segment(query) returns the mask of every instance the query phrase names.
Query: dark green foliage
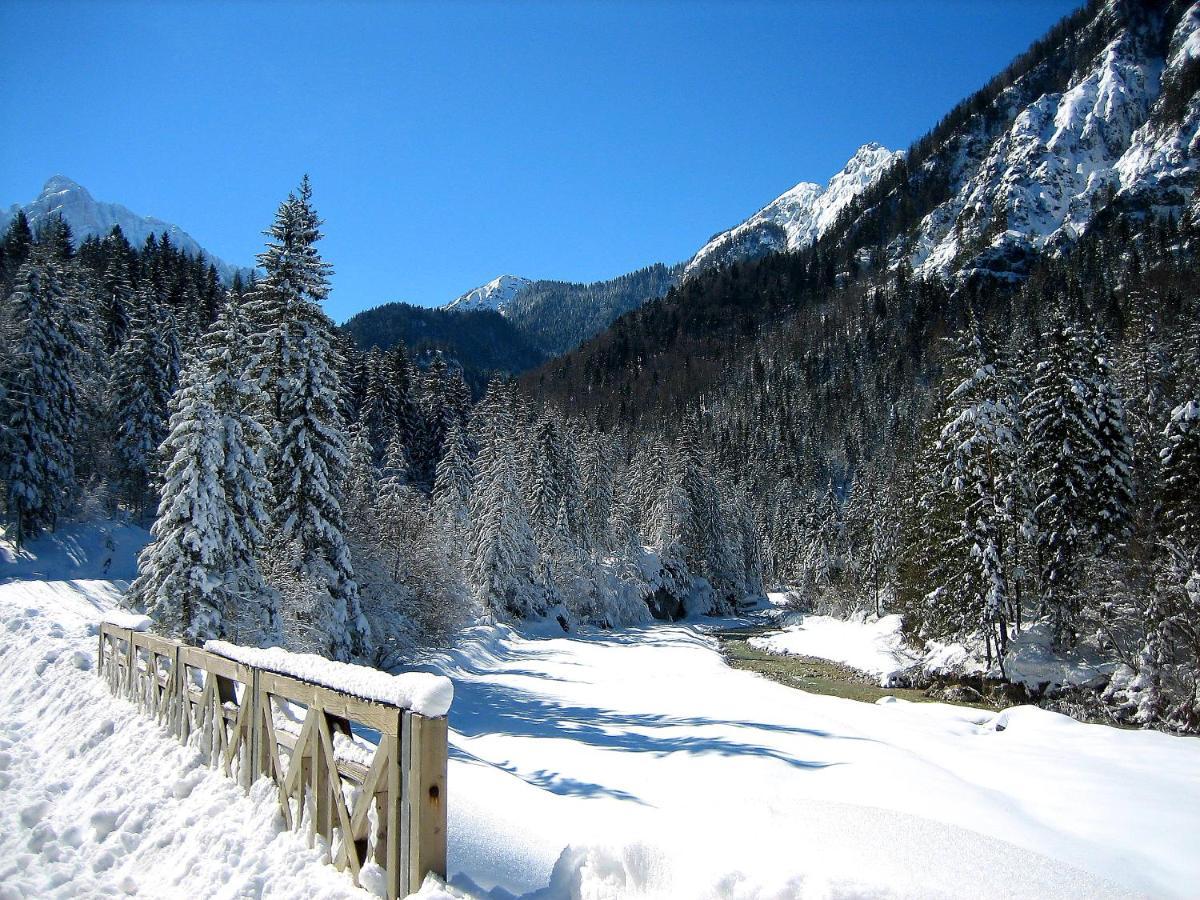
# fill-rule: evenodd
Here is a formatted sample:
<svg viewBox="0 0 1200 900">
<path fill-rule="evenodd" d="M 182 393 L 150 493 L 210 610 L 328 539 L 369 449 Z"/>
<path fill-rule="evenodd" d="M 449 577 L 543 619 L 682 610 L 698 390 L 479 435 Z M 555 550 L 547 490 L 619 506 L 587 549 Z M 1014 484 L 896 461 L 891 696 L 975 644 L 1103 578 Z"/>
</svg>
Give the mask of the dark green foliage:
<svg viewBox="0 0 1200 900">
<path fill-rule="evenodd" d="M 342 327 L 352 335 L 359 348 L 365 350 L 375 347 L 386 350 L 403 343 L 416 359 L 431 358 L 438 350 L 460 364 L 469 385 L 478 397 L 491 375 L 520 373 L 541 364 L 547 357 L 505 317 L 491 310 L 456 311 L 426 308 L 403 303 L 391 303 L 368 310 L 353 316 Z"/>
</svg>

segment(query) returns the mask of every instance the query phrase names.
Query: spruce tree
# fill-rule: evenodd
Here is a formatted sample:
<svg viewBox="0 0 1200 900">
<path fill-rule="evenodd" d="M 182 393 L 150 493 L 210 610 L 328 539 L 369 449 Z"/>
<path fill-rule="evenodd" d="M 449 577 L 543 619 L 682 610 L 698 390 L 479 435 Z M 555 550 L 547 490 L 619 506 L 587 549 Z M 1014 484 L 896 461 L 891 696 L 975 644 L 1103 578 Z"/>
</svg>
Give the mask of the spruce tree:
<svg viewBox="0 0 1200 900">
<path fill-rule="evenodd" d="M 139 516 L 145 508 L 153 485 L 157 451 L 166 436 L 170 401 L 178 376 L 178 351 L 172 340 L 173 330 L 168 323 L 171 314 L 157 303 L 149 286 L 143 286 L 137 293 L 128 337 L 113 359 L 110 387 L 115 435 L 114 443 L 122 495 Z"/>
<path fill-rule="evenodd" d="M 518 617 L 526 617 L 542 612 L 542 594 L 535 577 L 537 554 L 520 483 L 514 434 L 516 427 L 508 387 L 494 382 L 477 413 L 480 450 L 475 462 L 476 473 L 471 502 L 470 580 L 476 599 L 485 610 Z"/>
<path fill-rule="evenodd" d="M 1045 355 L 1036 365 L 1030 393 L 1026 399 L 1029 444 L 1035 468 L 1033 475 L 1034 509 L 1041 566 L 1040 579 L 1043 605 L 1053 617 L 1056 640 L 1061 644 L 1073 644 L 1080 607 L 1078 588 L 1081 560 L 1086 550 L 1091 523 L 1089 490 L 1093 480 L 1090 462 L 1100 457 L 1101 450 L 1087 377 L 1087 348 L 1076 328 L 1060 321 L 1046 337 Z"/>
<path fill-rule="evenodd" d="M 1006 649 L 1009 613 L 1013 600 L 1011 561 L 1024 496 L 1019 468 L 1021 432 L 1016 395 L 1001 370 L 994 344 L 976 328 L 960 337 L 955 370 L 959 383 L 951 390 L 938 445 L 944 464 L 942 476 L 944 487 L 953 492 L 960 532 L 957 539 L 969 553 L 970 565 L 953 579 L 964 587 L 965 601 L 985 635 L 989 663 L 993 645 L 1002 667 Z"/>
<path fill-rule="evenodd" d="M 435 518 L 448 533 L 452 550 L 460 556 L 464 552 L 470 517 L 472 483 L 474 475 L 472 460 L 465 427 L 457 423 L 451 427 L 447 436 L 444 455 L 438 464 L 433 494 L 433 506 Z"/>
<path fill-rule="evenodd" d="M 75 370 L 81 355 L 77 332 L 73 329 L 65 274 L 59 261 L 45 249 L 38 246 L 18 272 L 15 289 L 4 307 L 12 334 L 8 342 L 10 357 L 0 363 L 4 383 L 2 412 L 4 423 L 2 457 L 7 508 L 17 546 L 44 529 L 53 528 L 75 493 L 75 463 L 74 447 L 78 428 Z"/>
<path fill-rule="evenodd" d="M 168 460 L 157 518 L 151 529 L 153 539 L 139 557 L 139 575 L 130 589 L 130 604 L 146 611 L 164 633 L 179 635 L 191 643 L 231 636 L 230 622 L 240 599 L 237 588 L 229 583 L 231 571 L 227 539 L 233 524 L 233 513 L 227 504 L 221 480 L 224 466 L 222 424 L 212 402 L 212 387 L 199 371 L 189 372 L 174 400 L 169 434 L 162 447 L 163 457 Z"/>
<path fill-rule="evenodd" d="M 333 658 L 342 660 L 367 651 L 368 628 L 360 607 L 339 497 L 345 481 L 347 462 L 340 405 L 341 391 L 332 323 L 319 306 L 329 292 L 329 268 L 314 245 L 321 237 L 319 220 L 311 204 L 311 189 L 306 176 L 297 192 L 280 205 L 259 263 L 265 274 L 258 287 L 252 309 L 259 333 L 260 377 L 272 423 L 275 454 L 270 464 L 274 493 L 275 548 L 272 561 L 298 587 L 292 593 L 304 606 L 291 612 L 300 641 Z"/>
</svg>

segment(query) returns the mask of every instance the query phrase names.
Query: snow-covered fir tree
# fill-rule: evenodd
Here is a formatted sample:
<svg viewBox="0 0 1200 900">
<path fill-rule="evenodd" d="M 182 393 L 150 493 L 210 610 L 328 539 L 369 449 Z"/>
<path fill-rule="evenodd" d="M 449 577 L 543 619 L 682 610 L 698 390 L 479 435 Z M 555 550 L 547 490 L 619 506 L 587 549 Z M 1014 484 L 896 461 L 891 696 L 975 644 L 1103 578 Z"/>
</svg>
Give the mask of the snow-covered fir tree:
<svg viewBox="0 0 1200 900">
<path fill-rule="evenodd" d="M 535 578 L 538 557 L 519 476 L 515 421 L 509 387 L 494 381 L 471 423 L 478 436 L 479 452 L 475 462 L 476 474 L 472 492 L 469 578 L 476 601 L 486 610 L 507 616 L 526 617 L 542 611 L 542 591 Z"/>
<path fill-rule="evenodd" d="M 73 323 L 66 273 L 60 260 L 46 248 L 38 246 L 17 274 L 15 288 L 4 307 L 7 358 L 0 363 L 0 375 L 4 384 L 0 454 L 8 513 L 17 546 L 46 528 L 53 528 L 75 492 L 75 441 L 78 428 L 76 368 L 82 354 L 80 334 Z"/>
<path fill-rule="evenodd" d="M 274 484 L 274 548 L 271 554 L 272 572 L 290 578 L 300 605 L 284 612 L 300 642 L 338 660 L 367 651 L 370 630 L 362 614 L 339 499 L 347 469 L 340 402 L 341 390 L 332 324 L 319 305 L 328 294 L 328 267 L 314 245 L 321 238 L 320 222 L 311 204 L 311 189 L 306 177 L 297 192 L 281 204 L 268 234 L 270 241 L 258 261 L 265 274 L 255 294 L 252 311 L 259 332 L 260 376 L 271 421 L 274 452 L 269 468 Z"/>
<path fill-rule="evenodd" d="M 178 379 L 178 348 L 173 343 L 175 331 L 170 322 L 171 312 L 158 303 L 151 287 L 143 286 L 136 294 L 127 338 L 113 357 L 110 385 L 110 395 L 116 431 L 114 445 L 118 466 L 119 490 L 137 514 L 143 509 L 152 490 L 157 451 L 166 435 L 169 403 Z"/>
<path fill-rule="evenodd" d="M 231 533 L 239 529 L 222 487 L 225 466 L 222 422 L 214 407 L 212 385 L 198 368 L 188 370 L 172 404 L 170 431 L 160 451 L 167 462 L 158 514 L 151 531 L 153 539 L 139 557 L 139 575 L 130 589 L 129 603 L 148 612 L 162 632 L 179 635 L 193 643 L 232 636 L 232 622 L 242 599 L 230 555 Z"/>
</svg>

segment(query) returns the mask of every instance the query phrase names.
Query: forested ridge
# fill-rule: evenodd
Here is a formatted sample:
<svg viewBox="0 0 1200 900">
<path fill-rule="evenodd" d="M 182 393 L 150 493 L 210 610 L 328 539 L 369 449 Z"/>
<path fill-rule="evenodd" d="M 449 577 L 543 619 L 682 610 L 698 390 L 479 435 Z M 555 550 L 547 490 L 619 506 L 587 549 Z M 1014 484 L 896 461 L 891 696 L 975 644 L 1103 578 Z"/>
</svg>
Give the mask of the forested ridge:
<svg viewBox="0 0 1200 900">
<path fill-rule="evenodd" d="M 764 539 L 767 581 L 791 586 L 797 607 L 836 614 L 901 612 L 913 642 L 956 641 L 975 647 L 1001 680 L 1008 643 L 1032 624 L 1047 627 L 1059 652 L 1094 651 L 1122 663 L 1101 697 L 1084 698 L 1094 714 L 1191 730 L 1200 726 L 1200 546 L 1197 542 L 1197 427 L 1200 318 L 1195 277 L 1200 239 L 1196 204 L 1187 185 L 1096 193 L 1088 228 L 1078 240 L 1035 247 L 1003 242 L 1002 222 L 959 244 L 951 275 L 914 272 L 907 259 L 921 230 L 956 191 L 956 167 L 1007 128 L 1023 103 L 1065 88 L 1126 33 L 1163 54 L 1186 5 L 1094 3 L 1064 21 L 911 148 L 905 159 L 850 204 L 835 227 L 805 251 L 734 263 L 689 279 L 582 346 L 521 379 L 524 387 L 633 442 L 690 429 L 752 506 Z M 1149 114 L 1150 127 L 1194 112 L 1194 60 L 1168 69 Z"/>
</svg>

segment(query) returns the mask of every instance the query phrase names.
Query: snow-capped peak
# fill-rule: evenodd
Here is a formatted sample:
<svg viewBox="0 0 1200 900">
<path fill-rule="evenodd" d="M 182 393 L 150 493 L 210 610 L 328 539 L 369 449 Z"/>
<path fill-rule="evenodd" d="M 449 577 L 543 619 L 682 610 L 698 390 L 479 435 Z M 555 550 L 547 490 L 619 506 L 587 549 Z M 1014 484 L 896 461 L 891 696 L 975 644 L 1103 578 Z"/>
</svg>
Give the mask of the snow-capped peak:
<svg viewBox="0 0 1200 900">
<path fill-rule="evenodd" d="M 892 165 L 903 156 L 903 152 L 892 152 L 875 141 L 861 146 L 841 170 L 824 186 L 810 182 L 801 182 L 777 198 L 741 224 L 712 238 L 689 262 L 684 273 L 685 278 L 711 266 L 759 256 L 775 251 L 796 251 L 814 242 L 834 223 L 844 207 L 856 196 L 876 181 Z"/>
<path fill-rule="evenodd" d="M 38 199 L 44 199 L 67 193 L 76 193 L 91 200 L 91 195 L 84 187 L 66 176 L 57 173 L 46 181 Z"/>
<path fill-rule="evenodd" d="M 485 309 L 494 310 L 503 314 L 519 293 L 532 284 L 531 280 L 519 276 L 509 275 L 501 275 L 495 279 L 462 295 L 444 306 L 443 308 L 464 311 Z"/>
<path fill-rule="evenodd" d="M 114 226 L 119 226 L 127 239 L 135 246 L 143 244 L 149 235 L 167 234 L 175 247 L 192 255 L 201 255 L 215 266 L 224 281 L 228 284 L 239 270 L 209 253 L 192 237 L 178 226 L 154 217 L 138 215 L 121 204 L 98 201 L 84 187 L 65 175 L 55 174 L 46 181 L 38 197 L 28 204 L 14 204 L 6 210 L 0 207 L 0 230 L 5 227 L 22 210 L 34 229 L 53 215 L 60 215 L 70 227 L 74 239 L 79 242 L 88 237 L 106 237 Z"/>
</svg>

